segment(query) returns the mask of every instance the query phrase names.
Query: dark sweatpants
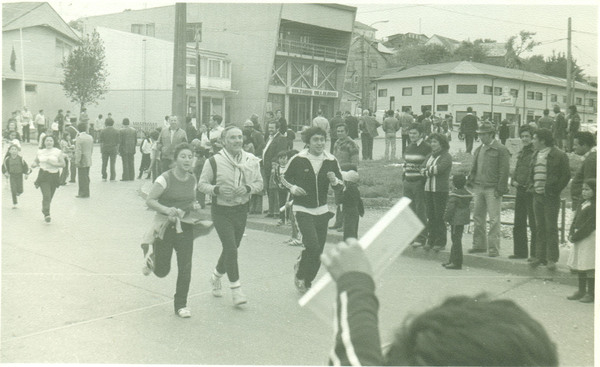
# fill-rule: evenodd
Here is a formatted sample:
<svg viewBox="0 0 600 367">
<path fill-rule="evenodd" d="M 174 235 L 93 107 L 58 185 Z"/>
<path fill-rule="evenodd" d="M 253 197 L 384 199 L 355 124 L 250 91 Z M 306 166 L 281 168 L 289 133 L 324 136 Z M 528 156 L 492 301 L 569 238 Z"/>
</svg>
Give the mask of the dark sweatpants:
<svg viewBox="0 0 600 367">
<path fill-rule="evenodd" d="M 238 249 L 245 230 L 248 212 L 248 203 L 235 206 L 228 206 L 218 205 L 213 201 L 211 207 L 212 219 L 216 230 L 222 243 L 223 248 L 216 267 L 218 273 L 223 274 L 227 273 L 229 281 L 233 283 L 239 280 L 238 255 Z"/>
<path fill-rule="evenodd" d="M 462 238 L 464 230 L 464 225 L 451 225 L 451 236 L 452 246 L 451 248 L 449 262 L 453 264 L 458 266 L 462 266 L 463 261 Z"/>
<path fill-rule="evenodd" d="M 169 274 L 171 265 L 171 261 L 173 250 L 176 250 L 178 273 L 176 284 L 176 292 L 174 296 L 174 310 L 176 311 L 187 306 L 187 299 L 191 278 L 191 274 L 193 247 L 193 225 L 181 222 L 183 233 L 176 233 L 175 224 L 170 224 L 166 230 L 162 240 L 156 239 L 153 245 L 153 249 L 155 258 L 154 271 L 155 275 L 162 278 Z"/>
<path fill-rule="evenodd" d="M 17 203 L 17 196 L 23 193 L 23 176 L 22 172 L 17 174 L 10 174 L 9 180 L 13 203 L 15 206 Z"/>
<path fill-rule="evenodd" d="M 320 266 L 320 255 L 322 254 L 326 240 L 328 223 L 332 216 L 330 212 L 320 215 L 313 215 L 303 212 L 296 211 L 295 214 L 299 229 L 305 249 L 302 251 L 298 269 L 296 275 L 296 279 L 304 280 L 307 288 L 310 288 L 312 282 L 315 278 Z"/>
</svg>

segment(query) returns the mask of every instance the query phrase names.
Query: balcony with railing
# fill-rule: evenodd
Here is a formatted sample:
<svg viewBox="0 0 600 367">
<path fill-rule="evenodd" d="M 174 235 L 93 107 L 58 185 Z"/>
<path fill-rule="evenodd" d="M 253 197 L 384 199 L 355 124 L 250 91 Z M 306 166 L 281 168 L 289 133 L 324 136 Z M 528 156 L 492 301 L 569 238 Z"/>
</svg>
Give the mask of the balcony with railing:
<svg viewBox="0 0 600 367">
<path fill-rule="evenodd" d="M 303 58 L 314 59 L 339 63 L 345 63 L 348 57 L 348 50 L 344 48 L 315 44 L 280 38 L 278 41 L 277 53 L 278 55 L 302 57 Z"/>
</svg>

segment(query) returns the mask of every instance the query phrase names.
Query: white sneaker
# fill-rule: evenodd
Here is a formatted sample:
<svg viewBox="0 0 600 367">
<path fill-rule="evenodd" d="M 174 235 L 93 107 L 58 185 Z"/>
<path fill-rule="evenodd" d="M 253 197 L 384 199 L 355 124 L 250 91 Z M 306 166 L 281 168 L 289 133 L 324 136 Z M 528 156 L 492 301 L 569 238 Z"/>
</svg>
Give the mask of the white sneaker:
<svg viewBox="0 0 600 367">
<path fill-rule="evenodd" d="M 222 297 L 222 295 L 221 278 L 219 277 L 214 276 L 214 273 L 209 279 L 209 281 L 212 287 L 212 293 L 214 297 Z"/>
<path fill-rule="evenodd" d="M 190 318 L 191 316 L 191 310 L 186 307 L 182 308 L 181 307 L 178 311 L 177 309 L 177 315 L 182 318 Z"/>
<path fill-rule="evenodd" d="M 235 288 L 231 288 L 232 294 L 233 305 L 235 306 L 239 306 L 247 303 L 247 298 L 243 292 L 241 291 L 241 287 L 237 287 Z"/>
</svg>

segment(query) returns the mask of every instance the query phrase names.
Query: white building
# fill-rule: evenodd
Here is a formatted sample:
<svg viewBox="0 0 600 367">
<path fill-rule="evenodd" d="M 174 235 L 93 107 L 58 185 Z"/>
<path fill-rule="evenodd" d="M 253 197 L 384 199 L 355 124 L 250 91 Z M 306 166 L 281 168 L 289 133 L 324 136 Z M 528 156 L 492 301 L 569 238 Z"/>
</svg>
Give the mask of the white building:
<svg viewBox="0 0 600 367">
<path fill-rule="evenodd" d="M 88 105 L 88 114 L 93 117 L 111 112 L 117 124 L 127 117 L 133 124 L 144 122 L 157 124 L 162 122 L 165 116 L 171 113 L 173 62 L 173 42 L 147 36 L 100 27 L 95 28 L 104 42 L 109 86 L 108 91 L 98 105 Z M 237 92 L 231 89 L 231 63 L 226 54 L 200 49 L 201 69 L 201 94 L 204 105 L 202 111 L 204 116 L 218 114 L 226 117 L 228 113 L 228 97 Z M 196 89 L 195 85 L 196 65 L 195 49 L 188 47 L 187 54 L 187 68 L 186 79 L 187 83 L 188 115 L 195 116 L 196 100 Z"/>
<path fill-rule="evenodd" d="M 413 112 L 419 113 L 424 109 L 428 109 L 434 113 L 444 115 L 451 112 L 458 122 L 466 113 L 467 107 L 472 107 L 477 115 L 489 118 L 493 115 L 494 122 L 506 119 L 521 123 L 521 116 L 526 116 L 526 121 L 532 121 L 542 116 L 543 109 L 551 109 L 557 104 L 564 112 L 567 107 L 566 79 L 485 64 L 462 61 L 456 62 L 418 66 L 383 76 L 377 79 L 377 109 L 400 109 L 406 106 L 412 107 Z M 597 123 L 597 88 L 575 81 L 574 102 L 584 123 Z"/>
</svg>

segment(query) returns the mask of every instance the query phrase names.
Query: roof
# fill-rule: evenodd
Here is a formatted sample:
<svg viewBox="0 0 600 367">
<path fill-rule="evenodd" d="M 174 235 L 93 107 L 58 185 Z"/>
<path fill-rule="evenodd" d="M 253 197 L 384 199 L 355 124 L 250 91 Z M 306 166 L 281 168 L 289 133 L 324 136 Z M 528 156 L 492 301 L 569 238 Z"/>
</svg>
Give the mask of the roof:
<svg viewBox="0 0 600 367">
<path fill-rule="evenodd" d="M 566 86 L 566 79 L 515 69 L 506 68 L 493 65 L 464 61 L 437 64 L 421 65 L 384 75 L 376 80 L 388 80 L 414 78 L 453 74 L 458 75 L 489 75 L 504 79 L 510 79 L 563 87 Z M 575 88 L 590 91 L 597 91 L 597 89 L 580 82 L 575 82 Z"/>
<path fill-rule="evenodd" d="M 377 42 L 377 51 L 384 54 L 394 54 L 396 53 L 394 50 L 387 47 L 382 44 L 383 43 Z"/>
<path fill-rule="evenodd" d="M 434 34 L 426 43 L 427 44 L 433 41 L 431 40 L 435 38 L 436 38 L 440 41 L 443 46 L 449 49 L 453 49 L 457 47 L 460 43 L 460 41 Z"/>
<path fill-rule="evenodd" d="M 72 29 L 52 7 L 46 2 L 21 2 L 17 3 L 2 3 L 2 32 L 38 26 L 42 26 L 51 28 L 60 33 L 76 41 L 80 40 L 79 36 Z"/>
<path fill-rule="evenodd" d="M 375 31 L 378 30 L 374 28 L 365 24 L 355 20 L 354 23 L 354 27 L 357 28 L 371 31 Z"/>
</svg>

